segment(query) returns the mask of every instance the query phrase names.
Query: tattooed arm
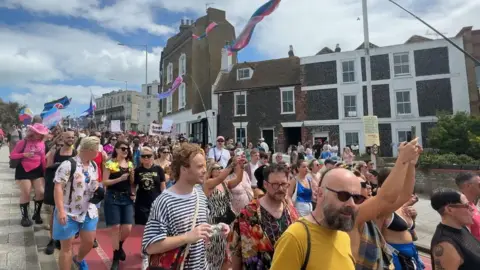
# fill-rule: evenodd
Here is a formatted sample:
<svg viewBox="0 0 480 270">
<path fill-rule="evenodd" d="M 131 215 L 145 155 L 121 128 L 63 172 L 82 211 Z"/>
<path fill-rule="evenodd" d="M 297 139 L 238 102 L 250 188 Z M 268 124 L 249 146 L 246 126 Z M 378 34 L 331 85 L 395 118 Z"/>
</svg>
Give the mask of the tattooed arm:
<svg viewBox="0 0 480 270">
<path fill-rule="evenodd" d="M 458 270 L 460 266 L 464 263 L 463 259 L 455 247 L 451 244 L 447 242 L 442 242 L 433 247 L 432 251 L 434 264 L 434 269 L 439 270 Z"/>
</svg>

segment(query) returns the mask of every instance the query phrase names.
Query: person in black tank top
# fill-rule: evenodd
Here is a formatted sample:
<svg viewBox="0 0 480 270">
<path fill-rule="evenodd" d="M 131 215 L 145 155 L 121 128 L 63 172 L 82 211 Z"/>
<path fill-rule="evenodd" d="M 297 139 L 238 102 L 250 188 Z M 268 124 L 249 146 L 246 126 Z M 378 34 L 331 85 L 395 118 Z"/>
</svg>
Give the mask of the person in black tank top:
<svg viewBox="0 0 480 270">
<path fill-rule="evenodd" d="M 480 242 L 470 232 L 465 226 L 473 223 L 473 212 L 465 196 L 454 189 L 446 188 L 435 190 L 431 198 L 431 204 L 433 209 L 437 211 L 441 215 L 442 221 L 437 227 L 431 242 L 431 255 L 432 265 L 434 270 L 448 269 L 471 270 L 476 270 L 480 269 Z"/>
<path fill-rule="evenodd" d="M 54 198 L 53 194 L 54 186 L 53 180 L 57 169 L 60 164 L 68 159 L 77 155 L 76 150 L 72 146 L 74 143 L 74 133 L 71 131 L 65 131 L 59 139 L 55 141 L 55 147 L 51 149 L 48 153 L 46 157 L 47 161 L 47 168 L 45 176 L 45 189 L 44 204 L 48 205 L 55 206 Z M 54 249 L 56 248 L 60 249 L 60 241 L 55 241 L 51 238 L 45 250 L 45 254 L 50 255 L 54 253 Z M 51 228 L 53 227 L 53 217 L 54 213 L 53 208 L 52 210 L 49 222 Z M 61 152 L 66 153 L 72 153 L 69 155 L 61 155 Z"/>
</svg>

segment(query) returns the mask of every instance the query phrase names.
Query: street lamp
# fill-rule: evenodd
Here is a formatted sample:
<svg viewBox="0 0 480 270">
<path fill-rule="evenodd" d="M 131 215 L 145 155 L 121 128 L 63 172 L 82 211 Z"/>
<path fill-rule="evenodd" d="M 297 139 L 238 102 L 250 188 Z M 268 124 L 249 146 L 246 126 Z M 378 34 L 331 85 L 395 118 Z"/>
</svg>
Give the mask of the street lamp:
<svg viewBox="0 0 480 270">
<path fill-rule="evenodd" d="M 145 49 L 145 85 L 149 84 L 148 83 L 148 44 L 134 44 L 116 43 L 120 46 L 127 46 L 140 47 L 144 47 Z"/>
<path fill-rule="evenodd" d="M 128 91 L 128 81 L 119 80 L 110 78 L 111 81 L 125 82 L 125 91 Z M 124 104 L 124 121 L 125 127 L 124 125 L 125 131 L 127 130 L 126 126 L 127 128 L 126 120 L 127 122 L 126 113 L 126 107 Z"/>
</svg>

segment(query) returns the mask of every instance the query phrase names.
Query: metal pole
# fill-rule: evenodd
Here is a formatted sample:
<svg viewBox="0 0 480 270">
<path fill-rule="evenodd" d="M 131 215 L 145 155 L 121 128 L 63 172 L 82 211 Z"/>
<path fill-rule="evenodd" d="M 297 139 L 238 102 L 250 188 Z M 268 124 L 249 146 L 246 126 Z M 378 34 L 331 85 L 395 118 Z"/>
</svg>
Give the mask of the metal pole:
<svg viewBox="0 0 480 270">
<path fill-rule="evenodd" d="M 369 34 L 368 11 L 367 0 L 362 0 L 363 23 L 364 37 L 365 62 L 365 68 L 367 93 L 368 115 L 373 116 L 374 115 L 373 108 L 373 95 L 371 79 L 371 67 Z M 375 169 L 377 164 L 375 155 L 372 150 L 371 153 L 371 160 L 374 165 Z"/>
<path fill-rule="evenodd" d="M 145 83 L 147 86 L 148 80 L 148 44 L 146 44 L 145 47 L 145 54 L 146 58 L 145 65 Z"/>
<path fill-rule="evenodd" d="M 199 88 L 197 84 L 191 75 L 187 74 L 183 74 L 190 77 L 196 88 L 198 94 L 202 103 L 202 105 L 204 109 L 205 114 L 207 122 L 208 129 L 210 134 L 213 136 L 213 134 L 210 127 L 209 122 L 208 116 L 205 104 L 202 96 L 199 90 Z M 207 137 L 209 137 L 208 135 Z"/>
<path fill-rule="evenodd" d="M 126 112 L 126 108 L 125 104 L 128 104 L 128 100 L 123 106 L 124 106 L 124 131 L 127 132 L 127 121 Z M 128 91 L 128 81 L 125 81 L 125 91 Z M 128 92 L 127 94 L 127 100 L 128 98 Z"/>
</svg>

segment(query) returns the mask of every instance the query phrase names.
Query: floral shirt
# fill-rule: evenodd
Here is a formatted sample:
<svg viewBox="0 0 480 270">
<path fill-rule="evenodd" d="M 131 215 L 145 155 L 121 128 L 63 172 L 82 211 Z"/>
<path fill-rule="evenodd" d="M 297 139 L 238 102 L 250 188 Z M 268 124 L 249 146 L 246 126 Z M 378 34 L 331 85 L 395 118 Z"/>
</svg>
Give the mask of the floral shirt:
<svg viewBox="0 0 480 270">
<path fill-rule="evenodd" d="M 291 224 L 297 220 L 299 216 L 293 205 L 289 203 L 285 203 L 284 211 L 280 219 L 276 219 L 269 214 L 265 216 L 268 212 L 260 206 L 260 202 L 254 198 L 244 209 L 241 210 L 239 215 L 234 222 L 232 230 L 229 236 L 230 248 L 232 255 L 242 258 L 243 264 L 243 269 L 249 270 L 252 269 L 269 269 L 272 263 L 275 242 L 279 237 L 288 227 Z"/>
<path fill-rule="evenodd" d="M 98 211 L 96 206 L 88 201 L 93 197 L 93 196 L 98 184 L 98 180 L 97 169 L 94 165 L 90 163 L 88 170 L 84 171 L 82 163 L 79 157 L 73 157 L 77 164 L 76 169 L 74 173 L 73 182 L 69 182 L 70 178 L 71 162 L 68 160 L 61 163 L 56 172 L 54 182 L 64 184 L 63 193 L 64 207 L 67 215 L 77 222 L 84 222 L 87 213 L 91 219 L 98 217 Z M 69 200 L 70 190 L 73 183 L 71 202 Z"/>
</svg>

